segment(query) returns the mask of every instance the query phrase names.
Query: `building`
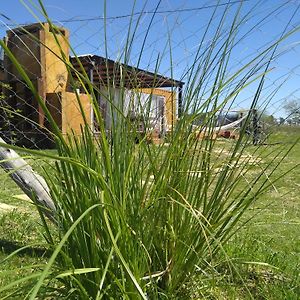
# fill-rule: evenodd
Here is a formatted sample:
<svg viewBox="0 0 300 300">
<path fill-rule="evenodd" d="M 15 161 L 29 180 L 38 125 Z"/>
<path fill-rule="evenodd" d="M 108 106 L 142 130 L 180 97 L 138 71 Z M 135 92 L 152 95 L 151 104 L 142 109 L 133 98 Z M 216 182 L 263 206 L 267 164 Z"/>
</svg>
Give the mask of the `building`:
<svg viewBox="0 0 300 300">
<path fill-rule="evenodd" d="M 82 125 L 86 124 L 81 113 L 81 109 L 85 112 L 86 121 L 96 135 L 99 129 L 95 122 L 93 105 L 91 99 L 92 93 L 100 108 L 108 131 L 113 120 L 108 99 L 118 106 L 122 94 L 124 114 L 136 119 L 143 113 L 142 108 L 151 102 L 150 118 L 153 118 L 151 130 L 159 136 L 168 131 L 174 126 L 181 104 L 183 82 L 137 68 L 95 55 L 69 56 L 69 31 L 62 27 L 54 27 L 46 23 L 39 23 L 13 29 L 7 32 L 6 45 L 26 72 L 38 94 L 44 101 L 53 118 L 63 134 L 73 133 L 80 134 Z M 11 62 L 7 55 L 5 55 L 0 79 L 11 87 L 4 92 L 11 108 L 19 112 L 19 116 L 15 116 L 11 122 L 16 131 L 35 143 L 42 139 L 51 128 L 43 110 L 36 97 L 28 87 L 16 66 Z M 93 93 L 81 79 L 83 74 L 88 77 L 94 88 Z M 1 111 L 0 129 L 5 121 L 5 114 Z M 6 131 L 8 135 L 11 129 L 9 128 Z M 1 129 L 3 134 L 5 130 Z"/>
</svg>

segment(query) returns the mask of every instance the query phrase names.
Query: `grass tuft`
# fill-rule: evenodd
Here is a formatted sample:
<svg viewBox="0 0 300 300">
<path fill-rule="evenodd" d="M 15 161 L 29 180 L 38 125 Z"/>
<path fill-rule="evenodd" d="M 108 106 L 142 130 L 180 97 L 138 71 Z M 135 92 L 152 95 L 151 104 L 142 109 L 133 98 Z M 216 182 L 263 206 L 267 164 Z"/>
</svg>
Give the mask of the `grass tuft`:
<svg viewBox="0 0 300 300">
<path fill-rule="evenodd" d="M 241 239 L 242 227 L 253 220 L 248 213 L 266 195 L 274 188 L 274 177 L 279 181 L 284 179 L 277 172 L 293 145 L 268 149 L 249 145 L 253 138 L 247 132 L 251 122 L 251 114 L 244 120 L 238 139 L 224 142 L 214 139 L 215 117 L 219 111 L 231 105 L 233 100 L 250 84 L 259 83 L 250 109 L 256 108 L 264 81 L 278 44 L 293 32 L 284 32 L 280 39 L 269 45 L 232 75 L 229 68 L 238 30 L 248 18 L 241 14 L 242 2 L 233 12 L 230 5 L 224 7 L 216 26 L 207 25 L 207 30 L 214 30 L 212 42 L 207 46 L 200 47 L 197 55 L 186 77 L 188 81 L 184 92 L 182 112 L 166 142 L 156 145 L 149 143 L 146 137 L 136 142 L 138 124 L 131 122 L 124 110 L 126 103 L 125 66 L 118 86 L 115 79 L 103 89 L 94 85 L 85 74 L 76 73 L 63 54 L 61 58 L 65 63 L 74 84 L 76 79 L 82 83 L 95 111 L 95 118 L 100 130 L 100 135 L 95 136 L 77 97 L 85 123 L 79 136 L 73 133 L 63 136 L 49 111 L 20 64 L 5 45 L 1 44 L 42 107 L 52 128 L 57 152 L 42 152 L 10 146 L 26 153 L 52 159 L 51 168 L 44 168 L 44 173 L 57 209 L 57 229 L 42 219 L 41 224 L 50 256 L 45 265 L 32 267 L 32 272 L 5 285 L 0 291 L 7 290 L 28 282 L 26 293 L 29 299 L 48 296 L 78 299 L 182 299 L 189 296 L 216 299 L 240 296 L 254 298 L 268 292 L 267 285 L 282 287 L 282 282 L 291 286 L 285 295 L 294 295 L 299 289 L 293 278 L 283 276 L 273 265 L 277 257 L 262 257 L 260 263 L 255 259 L 236 252 L 237 239 Z M 107 128 L 96 99 L 96 92 L 105 98 L 110 110 L 111 126 Z M 126 46 L 121 56 L 128 62 L 138 24 L 132 24 L 128 30 Z M 199 115 L 205 115 L 202 126 L 207 127 L 205 139 L 197 139 L 192 125 Z M 153 98 L 150 94 L 147 108 L 143 107 L 142 119 L 147 127 L 150 121 L 150 109 Z M 45 18 L 53 26 L 41 1 L 39 1 Z M 119 90 L 119 102 L 114 101 L 115 89 Z M 230 20 L 231 24 L 224 35 L 225 26 Z M 151 22 L 145 34 L 145 41 L 151 28 Z M 249 253 L 262 250 L 249 248 Z M 244 244 L 247 249 L 255 244 Z M 141 97 L 140 91 L 135 91 L 137 97 Z M 18 252 L 11 256 L 16 259 Z M 196 101 L 205 98 L 204 102 Z M 271 152 L 272 160 L 268 159 Z"/>
</svg>

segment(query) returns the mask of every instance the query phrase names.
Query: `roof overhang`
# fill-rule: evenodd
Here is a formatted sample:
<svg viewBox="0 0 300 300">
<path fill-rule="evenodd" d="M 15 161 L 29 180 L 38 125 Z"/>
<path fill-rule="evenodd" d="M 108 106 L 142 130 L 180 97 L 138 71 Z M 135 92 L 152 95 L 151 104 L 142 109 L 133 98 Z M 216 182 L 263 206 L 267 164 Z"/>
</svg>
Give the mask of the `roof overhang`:
<svg viewBox="0 0 300 300">
<path fill-rule="evenodd" d="M 180 81 L 154 73 L 147 71 L 99 56 L 95 55 L 80 55 L 82 56 L 70 57 L 70 61 L 74 68 L 80 73 L 86 72 L 94 83 L 106 86 L 113 86 L 118 87 L 122 86 L 129 89 L 136 88 L 174 88 L 178 87 L 182 88 L 184 82 Z"/>
</svg>

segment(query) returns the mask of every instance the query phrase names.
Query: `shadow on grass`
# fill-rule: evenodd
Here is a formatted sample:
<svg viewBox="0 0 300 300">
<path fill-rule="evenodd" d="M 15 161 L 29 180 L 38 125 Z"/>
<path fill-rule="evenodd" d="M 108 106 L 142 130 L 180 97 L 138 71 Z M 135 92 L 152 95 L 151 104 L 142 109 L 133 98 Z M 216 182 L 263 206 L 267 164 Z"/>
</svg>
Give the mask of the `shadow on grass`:
<svg viewBox="0 0 300 300">
<path fill-rule="evenodd" d="M 40 257 L 50 257 L 52 252 L 44 248 L 34 247 L 28 247 L 16 253 L 16 255 L 21 256 Z M 11 241 L 4 239 L 0 239 L 0 249 L 3 253 L 8 254 L 10 254 L 19 249 L 23 247 L 24 246 L 16 242 Z"/>
</svg>

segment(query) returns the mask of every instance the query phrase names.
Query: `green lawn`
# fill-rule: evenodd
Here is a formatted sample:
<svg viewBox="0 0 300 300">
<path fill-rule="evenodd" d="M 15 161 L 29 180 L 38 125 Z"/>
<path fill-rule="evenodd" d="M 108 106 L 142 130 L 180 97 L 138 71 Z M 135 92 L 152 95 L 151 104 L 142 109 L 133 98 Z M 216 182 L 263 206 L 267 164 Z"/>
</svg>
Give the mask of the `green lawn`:
<svg viewBox="0 0 300 300">
<path fill-rule="evenodd" d="M 300 279 L 299 275 L 300 263 L 300 241 L 299 237 L 300 223 L 299 189 L 300 185 L 300 144 L 298 142 L 283 162 L 275 175 L 279 177 L 290 169 L 292 170 L 270 186 L 262 197 L 249 210 L 243 221 L 251 219 L 224 247 L 224 252 L 220 255 L 211 274 L 202 274 L 201 270 L 191 281 L 191 285 L 186 288 L 192 292 L 192 298 L 199 299 L 300 299 Z M 39 264 L 45 262 L 50 254 L 43 248 L 43 230 L 39 220 L 39 216 L 34 207 L 30 202 L 13 197 L 23 193 L 4 172 L 0 169 L 0 180 L 1 184 L 0 197 L 0 287 L 36 270 Z M 286 128 L 275 133 L 268 141 L 271 145 L 265 145 L 256 153 L 259 158 L 259 151 L 264 151 L 264 160 L 261 165 L 272 162 L 275 149 L 279 147 L 288 148 L 300 135 L 300 129 L 294 130 Z M 3 262 L 6 257 L 20 247 L 32 244 L 32 246 Z M 33 161 L 37 170 L 42 173 L 41 166 L 46 164 L 39 161 Z M 223 141 L 216 142 L 223 148 L 228 144 L 228 148 L 233 141 Z M 249 146 L 249 153 L 255 151 L 255 147 Z M 270 154 L 265 157 L 266 152 Z M 254 172 L 251 176 L 256 176 Z"/>
<path fill-rule="evenodd" d="M 280 177 L 255 204 L 243 219 L 252 218 L 240 232 L 226 245 L 225 250 L 233 264 L 231 274 L 216 283 L 210 294 L 217 299 L 287 299 L 300 299 L 300 240 L 299 236 L 300 228 L 300 198 L 299 194 L 300 180 L 300 143 L 298 142 L 290 152 L 277 171 L 274 177 Z M 267 145 L 260 150 L 270 152 L 265 163 L 272 162 L 274 150 L 278 147 L 290 147 L 300 136 L 300 129 L 285 128 L 273 135 L 268 141 L 271 145 Z M 289 170 L 291 170 L 288 174 L 281 176 Z"/>
<path fill-rule="evenodd" d="M 15 280 L 32 273 L 37 269 L 35 266 L 46 262 L 49 255 L 43 247 L 44 242 L 43 233 L 43 228 L 40 223 L 39 215 L 34 205 L 28 200 L 19 199 L 20 195 L 25 196 L 22 191 L 4 171 L 0 168 L 0 180 L 1 184 L 0 197 L 0 280 L 0 287 L 6 285 Z M 42 165 L 46 165 L 45 163 L 35 159 L 32 163 L 35 170 L 42 173 Z M 8 256 L 18 249 L 25 246 L 30 246 L 9 259 L 3 262 Z"/>
</svg>

